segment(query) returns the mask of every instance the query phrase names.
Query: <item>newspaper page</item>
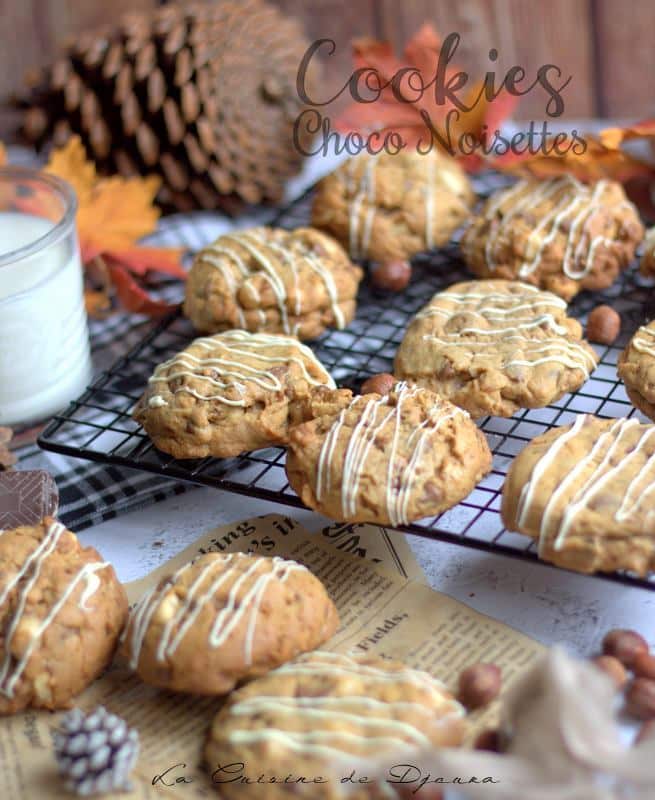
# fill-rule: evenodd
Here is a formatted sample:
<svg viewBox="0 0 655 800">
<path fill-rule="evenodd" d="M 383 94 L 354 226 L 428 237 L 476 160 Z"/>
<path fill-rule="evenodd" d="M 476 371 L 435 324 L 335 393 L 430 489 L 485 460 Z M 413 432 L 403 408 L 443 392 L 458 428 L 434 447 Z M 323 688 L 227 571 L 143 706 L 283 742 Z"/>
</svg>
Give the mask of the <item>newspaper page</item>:
<svg viewBox="0 0 655 800">
<path fill-rule="evenodd" d="M 131 604 L 164 575 L 197 554 L 210 551 L 249 551 L 299 560 L 323 580 L 341 615 L 339 632 L 323 647 L 339 652 L 375 654 L 402 660 L 410 666 L 427 670 L 454 689 L 460 669 L 480 660 L 496 662 L 503 669 L 504 691 L 510 689 L 516 677 L 543 652 L 544 647 L 523 634 L 429 588 L 419 580 L 404 578 L 384 565 L 336 548 L 328 537 L 309 533 L 291 518 L 273 515 L 215 529 L 146 577 L 126 585 Z M 136 800 L 173 797 L 196 798 L 217 796 L 202 760 L 203 743 L 212 718 L 221 706 L 221 699 L 198 697 L 163 691 L 145 684 L 116 665 L 82 694 L 75 704 L 89 710 L 101 704 L 139 730 L 141 747 L 137 765 L 132 774 L 134 790 L 119 797 Z M 15 800 L 47 800 L 64 796 L 53 758 L 52 739 L 61 714 L 31 711 L 0 719 L 0 797 Z M 497 705 L 471 716 L 471 734 L 488 724 L 497 711 Z"/>
</svg>

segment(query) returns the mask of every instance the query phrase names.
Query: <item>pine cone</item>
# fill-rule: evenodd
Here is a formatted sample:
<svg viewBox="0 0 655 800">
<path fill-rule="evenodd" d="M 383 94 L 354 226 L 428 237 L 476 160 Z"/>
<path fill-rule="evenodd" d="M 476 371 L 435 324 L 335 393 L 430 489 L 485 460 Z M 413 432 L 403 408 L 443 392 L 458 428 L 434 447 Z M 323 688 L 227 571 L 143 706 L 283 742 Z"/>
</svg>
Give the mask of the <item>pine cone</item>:
<svg viewBox="0 0 655 800">
<path fill-rule="evenodd" d="M 237 210 L 245 203 L 278 202 L 288 177 L 298 171 L 301 157 L 293 145 L 293 122 L 302 109 L 295 87 L 298 67 L 307 45 L 299 25 L 263 0 L 217 0 L 211 3 L 173 3 L 150 12 L 126 15 L 116 26 L 90 32 L 72 42 L 59 62 L 31 81 L 31 94 L 20 104 L 26 109 L 22 131 L 30 143 L 41 146 L 51 138 L 60 145 L 73 133 L 78 133 L 102 172 L 128 174 L 160 172 L 165 184 L 159 200 L 180 209 L 198 207 Z"/>
<path fill-rule="evenodd" d="M 100 706 L 88 715 L 77 708 L 64 715 L 54 741 L 55 755 L 61 776 L 65 778 L 66 789 L 81 796 L 87 796 L 131 789 L 129 774 L 137 759 L 139 747 L 137 731 L 129 729 L 125 721 Z"/>
</svg>

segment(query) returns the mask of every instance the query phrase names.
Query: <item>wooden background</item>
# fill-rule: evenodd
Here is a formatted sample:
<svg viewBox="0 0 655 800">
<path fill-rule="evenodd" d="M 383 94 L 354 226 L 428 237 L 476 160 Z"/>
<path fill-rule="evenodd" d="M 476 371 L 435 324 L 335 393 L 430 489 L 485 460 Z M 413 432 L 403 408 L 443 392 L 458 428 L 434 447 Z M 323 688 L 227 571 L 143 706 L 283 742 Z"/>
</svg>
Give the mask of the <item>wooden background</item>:
<svg viewBox="0 0 655 800">
<path fill-rule="evenodd" d="M 435 23 L 442 35 L 456 30 L 463 38 L 456 60 L 473 74 L 482 74 L 490 65 L 487 58 L 488 49 L 495 46 L 500 54 L 495 70 L 501 75 L 512 64 L 522 65 L 530 76 L 544 63 L 554 63 L 573 79 L 564 94 L 567 117 L 644 118 L 655 114 L 655 2 L 651 0 L 465 0 L 273 0 L 285 10 L 302 18 L 310 38 L 331 37 L 337 42 L 337 52 L 327 63 L 329 81 L 335 85 L 346 80 L 350 70 L 350 37 L 368 35 L 390 39 L 398 49 L 425 20 Z M 122 11 L 153 8 L 157 0 L 0 0 L 0 18 L 3 22 L 0 49 L 0 102 L 20 87 L 26 69 L 50 61 L 66 37 L 98 24 L 114 20 Z M 517 116 L 527 120 L 543 118 L 546 96 L 536 90 L 522 99 Z M 0 136 L 7 136 L 16 119 L 6 112 L 0 114 Z"/>
</svg>

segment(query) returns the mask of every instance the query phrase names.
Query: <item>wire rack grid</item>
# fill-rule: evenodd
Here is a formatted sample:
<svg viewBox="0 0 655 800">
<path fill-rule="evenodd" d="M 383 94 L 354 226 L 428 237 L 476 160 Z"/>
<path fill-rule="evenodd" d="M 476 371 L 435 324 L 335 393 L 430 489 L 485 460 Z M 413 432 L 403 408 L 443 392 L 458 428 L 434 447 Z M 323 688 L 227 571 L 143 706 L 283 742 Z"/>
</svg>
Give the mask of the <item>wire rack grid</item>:
<svg viewBox="0 0 655 800">
<path fill-rule="evenodd" d="M 189 322 L 177 312 L 153 328 L 139 343 L 98 377 L 91 387 L 63 413 L 55 417 L 39 439 L 41 448 L 76 457 L 124 466 L 294 506 L 303 505 L 288 484 L 284 468 L 285 450 L 275 446 L 230 459 L 177 460 L 157 450 L 130 414 L 155 366 L 185 347 L 195 335 Z M 596 347 L 600 360 L 597 368 L 582 388 L 541 409 L 523 409 L 510 418 L 487 417 L 478 421 L 493 451 L 493 469 L 464 501 L 444 513 L 401 528 L 407 532 L 483 550 L 538 561 L 534 542 L 530 538 L 504 530 L 499 514 L 502 484 L 511 461 L 531 439 L 554 427 L 571 423 L 578 413 L 591 413 L 604 417 L 637 416 L 616 373 L 616 359 L 632 334 L 646 320 L 655 316 L 652 282 L 644 281 L 633 266 L 606 292 L 582 293 L 570 306 L 570 314 L 584 321 L 587 313 L 599 303 L 611 304 L 622 316 L 622 334 L 612 347 Z M 357 390 L 364 379 L 376 373 L 391 371 L 394 356 L 410 319 L 436 292 L 456 282 L 471 279 L 460 259 L 455 239 L 444 248 L 415 257 L 411 283 L 403 293 L 391 296 L 374 290 L 366 281 L 360 290 L 356 319 L 343 331 L 329 331 L 310 345 L 338 384 Z M 307 223 L 311 201 L 311 191 L 280 212 L 274 223 L 290 229 Z M 655 574 L 642 579 L 626 573 L 613 573 L 602 578 L 655 590 Z M 506 179 L 491 172 L 477 179 L 476 191 L 482 196 L 505 184 Z"/>
</svg>

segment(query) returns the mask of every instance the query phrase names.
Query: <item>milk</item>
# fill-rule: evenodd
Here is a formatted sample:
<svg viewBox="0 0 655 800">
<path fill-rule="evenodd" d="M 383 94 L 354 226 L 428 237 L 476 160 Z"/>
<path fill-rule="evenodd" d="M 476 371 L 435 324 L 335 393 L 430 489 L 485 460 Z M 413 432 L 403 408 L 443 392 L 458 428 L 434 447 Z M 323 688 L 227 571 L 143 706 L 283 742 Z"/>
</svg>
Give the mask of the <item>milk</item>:
<svg viewBox="0 0 655 800">
<path fill-rule="evenodd" d="M 36 216 L 10 211 L 0 212 L 0 425 L 15 425 L 44 419 L 61 409 L 84 390 L 91 376 L 91 367 L 86 316 L 83 298 L 82 269 L 75 231 L 65 232 L 53 242 L 26 257 L 12 259 L 10 253 L 35 242 L 54 228 L 54 223 Z M 8 255 L 10 263 L 2 263 Z"/>
</svg>

